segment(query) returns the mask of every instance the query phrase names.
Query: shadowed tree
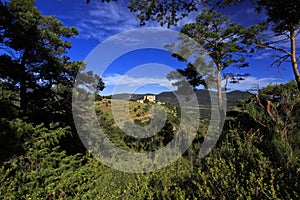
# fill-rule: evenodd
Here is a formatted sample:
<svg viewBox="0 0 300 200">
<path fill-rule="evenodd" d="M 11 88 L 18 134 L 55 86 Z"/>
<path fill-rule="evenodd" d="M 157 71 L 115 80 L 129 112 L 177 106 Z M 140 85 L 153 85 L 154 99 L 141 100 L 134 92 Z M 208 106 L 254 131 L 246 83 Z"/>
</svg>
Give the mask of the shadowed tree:
<svg viewBox="0 0 300 200">
<path fill-rule="evenodd" d="M 19 94 L 16 98 L 19 102 L 20 109 L 25 117 L 29 114 L 37 119 L 42 120 L 41 113 L 49 120 L 54 120 L 49 116 L 58 115 L 62 115 L 71 110 L 71 91 L 76 75 L 85 68 L 84 62 L 73 62 L 66 56 L 67 50 L 71 48 L 71 44 L 66 39 L 76 36 L 78 33 L 76 29 L 72 27 L 65 27 L 55 16 L 43 16 L 34 5 L 34 0 L 12 0 L 9 2 L 0 2 L 0 9 L 1 13 L 0 22 L 0 42 L 1 46 L 0 59 L 0 79 L 7 87 Z M 94 76 L 90 73 L 85 76 Z M 97 79 L 101 80 L 98 76 Z"/>
<path fill-rule="evenodd" d="M 69 38 L 77 35 L 77 30 L 74 28 L 64 27 L 60 21 L 53 16 L 43 16 L 34 5 L 34 0 L 28 0 L 23 1 L 17 0 L 13 0 L 8 3 L 1 3 L 1 10 L 5 11 L 0 20 L 1 34 L 1 43 L 3 50 L 1 54 L 1 70 L 0 72 L 1 78 L 15 86 L 20 90 L 20 108 L 26 113 L 34 100 L 38 101 L 44 98 L 48 98 L 52 87 L 59 82 L 63 72 L 66 71 L 64 65 L 69 59 L 65 54 L 67 49 L 72 46 L 69 42 L 62 40 L 62 37 Z"/>
<path fill-rule="evenodd" d="M 104 85 L 100 77 L 90 72 L 82 72 L 85 68 L 85 63 L 79 61 L 77 62 L 70 61 L 70 58 L 66 56 L 67 50 L 71 48 L 71 44 L 66 39 L 76 36 L 78 32 L 75 28 L 63 26 L 62 22 L 53 16 L 43 16 L 34 5 L 34 0 L 12 0 L 8 2 L 0 2 L 0 68 L 1 96 L 0 101 L 7 107 L 1 106 L 5 112 L 0 112 L 1 118 L 15 119 L 19 117 L 36 124 L 43 123 L 48 127 L 53 121 L 63 127 L 70 126 L 73 132 L 60 140 L 60 145 L 69 152 L 77 153 L 85 151 L 79 139 L 74 125 L 72 111 L 72 89 L 77 75 L 80 74 L 83 78 L 82 83 L 86 80 L 97 80 L 98 85 L 95 86 L 97 91 L 102 90 Z M 13 113 L 16 109 L 10 109 L 13 107 L 17 109 L 17 114 Z"/>
</svg>

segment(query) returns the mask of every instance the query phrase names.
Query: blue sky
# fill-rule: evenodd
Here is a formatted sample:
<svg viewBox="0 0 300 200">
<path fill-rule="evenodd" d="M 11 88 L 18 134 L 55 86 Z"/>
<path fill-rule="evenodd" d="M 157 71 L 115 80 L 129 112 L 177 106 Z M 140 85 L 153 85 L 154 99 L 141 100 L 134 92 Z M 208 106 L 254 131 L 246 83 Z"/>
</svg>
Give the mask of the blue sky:
<svg viewBox="0 0 300 200">
<path fill-rule="evenodd" d="M 140 28 L 139 23 L 134 14 L 129 12 L 127 6 L 127 1 L 121 0 L 109 3 L 102 3 L 98 0 L 92 0 L 90 4 L 86 4 L 84 0 L 77 1 L 71 0 L 53 0 L 49 1 L 37 0 L 36 5 L 43 14 L 48 15 L 54 15 L 63 22 L 64 26 L 73 26 L 77 28 L 79 32 L 78 36 L 71 40 L 73 48 L 67 53 L 72 60 L 85 60 L 94 64 L 90 57 L 98 46 L 104 41 L 125 31 L 129 31 L 133 29 Z M 171 57 L 169 52 L 165 50 L 152 48 L 145 48 L 134 50 L 123 55 L 110 62 L 105 71 L 101 71 L 101 75 L 106 85 L 106 89 L 101 94 L 108 95 L 113 92 L 158 93 L 164 91 L 173 89 L 165 77 L 169 70 L 184 67 L 184 63 L 180 63 L 176 59 Z M 242 73 L 249 73 L 252 75 L 239 84 L 232 84 L 228 86 L 233 90 L 237 89 L 244 90 L 250 89 L 253 84 L 259 84 L 261 88 L 271 83 L 275 84 L 284 82 L 293 79 L 293 74 L 289 63 L 284 63 L 279 71 L 269 66 L 272 61 L 274 55 L 274 51 L 262 51 L 248 60 L 251 66 L 242 70 L 232 69 L 227 70 Z M 253 8 L 247 2 L 222 11 L 226 14 L 230 16 L 232 21 L 248 26 L 261 20 L 264 16 L 256 14 Z M 96 65 L 102 64 L 105 59 L 105 53 L 117 52 L 119 46 L 115 46 L 115 49 L 109 49 L 105 52 L 96 56 L 97 60 Z M 192 22 L 197 13 L 193 13 L 178 24 L 180 28 L 184 23 Z M 159 27 L 156 22 L 149 22 L 146 27 Z M 97 66 L 92 69 L 98 73 Z M 173 27 L 172 30 L 179 30 L 178 27 Z M 129 36 L 124 39 L 132 38 L 135 36 Z M 96 59 L 94 54 L 93 59 Z M 87 66 L 92 68 L 94 66 Z"/>
</svg>

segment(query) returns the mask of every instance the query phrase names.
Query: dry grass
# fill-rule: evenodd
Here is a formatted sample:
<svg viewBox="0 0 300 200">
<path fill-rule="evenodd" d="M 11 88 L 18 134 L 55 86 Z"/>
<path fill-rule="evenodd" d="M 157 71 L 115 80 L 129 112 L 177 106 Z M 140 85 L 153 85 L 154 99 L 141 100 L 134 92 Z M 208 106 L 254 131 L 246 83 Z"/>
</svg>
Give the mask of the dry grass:
<svg viewBox="0 0 300 200">
<path fill-rule="evenodd" d="M 104 100 L 95 102 L 95 106 L 100 108 L 103 112 L 107 113 L 109 118 L 116 119 L 120 122 L 125 122 L 129 120 L 133 121 L 138 120 L 144 123 L 149 121 L 150 119 L 150 115 L 149 111 L 152 105 L 153 104 L 140 103 L 133 101 L 118 100 L 102 99 Z M 131 119 L 130 120 L 128 116 L 128 112 L 129 110 L 129 115 Z M 113 111 L 112 108 L 112 104 L 113 106 Z M 116 117 L 113 116 L 115 115 Z"/>
</svg>

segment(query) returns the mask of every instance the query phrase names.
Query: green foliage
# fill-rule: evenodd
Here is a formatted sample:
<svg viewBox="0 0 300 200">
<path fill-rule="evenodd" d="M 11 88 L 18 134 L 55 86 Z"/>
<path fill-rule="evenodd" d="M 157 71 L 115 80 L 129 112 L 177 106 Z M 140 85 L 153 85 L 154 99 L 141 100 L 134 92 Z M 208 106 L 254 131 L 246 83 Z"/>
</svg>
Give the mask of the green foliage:
<svg viewBox="0 0 300 200">
<path fill-rule="evenodd" d="M 138 139 L 131 136 L 125 135 L 124 134 L 123 139 L 128 147 L 133 150 L 139 152 L 155 151 L 156 150 L 165 146 L 173 139 L 174 139 L 175 135 L 172 124 L 168 121 L 167 120 L 164 126 L 155 136 L 147 138 Z M 142 126 L 145 124 L 141 123 L 139 124 Z"/>
<path fill-rule="evenodd" d="M 47 128 L 43 125 L 34 125 L 18 120 L 13 121 L 8 123 L 9 128 L 14 131 L 22 143 L 23 153 L 13 157 L 2 163 L 0 170 L 0 179 L 2 183 L 0 190 L 0 199 L 136 199 L 269 199 L 298 199 L 300 195 L 298 190 L 300 181 L 299 159 L 297 153 L 299 147 L 298 126 L 297 109 L 294 110 L 290 122 L 289 137 L 288 141 L 294 155 L 293 159 L 286 159 L 278 153 L 284 152 L 289 149 L 284 138 L 277 137 L 281 130 L 280 125 L 275 123 L 270 117 L 258 118 L 257 116 L 266 114 L 258 105 L 253 111 L 251 106 L 257 105 L 256 101 L 249 99 L 246 103 L 246 111 L 236 118 L 228 121 L 223 133 L 212 153 L 203 159 L 198 159 L 199 146 L 207 130 L 204 122 L 200 125 L 198 135 L 195 142 L 184 156 L 165 168 L 154 172 L 139 174 L 133 174 L 116 171 L 105 166 L 89 155 L 69 155 L 60 147 L 61 139 L 70 134 L 70 128 L 60 128 L 53 124 Z M 126 135 L 113 126 L 113 122 L 106 113 L 97 108 L 98 119 L 107 131 L 107 136 L 117 145 L 127 151 L 133 150 L 127 146 L 132 144 L 135 151 L 147 147 L 147 150 L 154 150 L 166 144 L 173 125 L 170 124 L 150 141 L 137 141 L 121 142 L 120 138 L 125 139 Z M 295 91 L 295 81 L 285 85 L 271 86 L 260 92 L 260 96 L 272 94 L 278 92 L 282 95 L 287 91 Z M 287 100 L 287 105 L 294 105 L 300 98 L 294 95 L 291 101 Z M 155 145 L 156 142 L 165 140 L 165 143 Z M 279 105 L 283 102 L 272 102 Z M 276 107 L 280 113 L 284 111 Z M 265 128 L 262 124 L 268 125 Z M 170 109 L 175 109 L 169 105 Z"/>
<path fill-rule="evenodd" d="M 218 70 L 222 70 L 231 65 L 232 66 L 243 67 L 247 66 L 243 54 L 247 53 L 246 45 L 243 45 L 244 37 L 244 33 L 247 32 L 247 29 L 241 26 L 230 21 L 228 17 L 223 16 L 220 12 L 203 9 L 201 13 L 196 17 L 196 22 L 184 25 L 181 30 L 182 33 L 194 39 L 198 44 L 197 46 L 195 43 L 189 51 L 191 53 L 196 51 L 202 53 L 202 47 L 212 59 L 218 69 Z"/>
<path fill-rule="evenodd" d="M 257 95 L 247 103 L 246 107 L 249 113 L 258 124 L 266 129 L 265 136 L 269 141 L 265 145 L 266 149 L 272 158 L 276 158 L 276 162 L 279 162 L 282 166 L 291 167 L 300 166 L 299 142 L 299 116 L 300 100 L 295 81 L 292 81 L 288 83 L 275 86 L 269 86 L 264 89 Z"/>
<path fill-rule="evenodd" d="M 18 138 L 22 143 L 25 154 L 15 158 L 12 158 L 1 166 L 1 180 L 3 182 L 0 193 L 1 199 L 22 199 L 29 198 L 33 190 L 35 191 L 36 198 L 40 198 L 45 195 L 45 178 L 51 175 L 60 175 L 56 170 L 58 164 L 66 155 L 66 153 L 62 151 L 58 145 L 62 137 L 66 137 L 67 134 L 70 134 L 70 130 L 68 127 L 64 128 L 59 128 L 52 124 L 49 129 L 45 128 L 43 124 L 35 126 L 24 122 L 18 119 L 9 123 L 10 130 L 13 130 Z"/>
<path fill-rule="evenodd" d="M 228 199 L 232 198 L 237 199 L 278 199 L 276 195 L 272 181 L 272 177 L 274 174 L 269 170 L 269 166 L 267 160 L 265 160 L 263 156 L 259 155 L 259 152 L 255 153 L 246 152 L 245 155 L 250 157 L 255 156 L 258 162 L 254 163 L 232 159 L 232 160 L 225 157 L 219 157 L 207 158 L 203 165 L 206 167 L 203 170 L 199 169 L 198 173 L 199 177 L 203 177 L 203 180 L 196 184 L 198 190 L 199 196 L 203 196 L 207 199 Z M 240 159 L 244 159 L 243 156 L 239 156 L 235 155 L 234 148 L 230 150 L 234 152 L 226 152 L 227 156 L 236 156 Z"/>
</svg>

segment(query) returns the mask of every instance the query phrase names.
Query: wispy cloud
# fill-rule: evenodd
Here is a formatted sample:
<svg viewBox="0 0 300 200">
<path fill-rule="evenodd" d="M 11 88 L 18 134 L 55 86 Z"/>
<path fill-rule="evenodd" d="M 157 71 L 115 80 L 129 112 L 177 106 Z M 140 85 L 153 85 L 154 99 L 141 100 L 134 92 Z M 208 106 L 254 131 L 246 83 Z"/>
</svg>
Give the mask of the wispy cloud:
<svg viewBox="0 0 300 200">
<path fill-rule="evenodd" d="M 67 14 L 61 14 L 59 18 L 70 21 L 72 25 L 76 27 L 79 31 L 78 39 L 96 39 L 100 42 L 110 37 L 119 33 L 141 27 L 135 13 L 131 13 L 128 8 L 129 0 L 119 0 L 117 1 L 112 1 L 109 3 L 103 3 L 99 1 L 92 1 L 87 5 L 80 4 L 80 6 L 74 7 L 72 11 Z M 171 27 L 171 29 L 178 31 L 183 24 L 190 23 L 194 21 L 198 13 L 193 11 L 189 16 L 180 21 L 177 27 Z M 148 21 L 144 27 L 161 27 L 158 22 L 152 21 Z"/>
<path fill-rule="evenodd" d="M 260 89 L 269 85 L 274 85 L 283 83 L 285 82 L 281 79 L 277 78 L 263 78 L 251 77 L 252 76 L 248 77 L 243 81 L 240 81 L 240 83 L 231 84 L 233 83 L 228 84 L 228 87 L 230 91 L 239 90 L 244 91 L 252 89 L 258 87 Z M 223 82 L 223 87 L 225 84 L 225 82 Z"/>
<path fill-rule="evenodd" d="M 254 60 L 263 60 L 271 57 L 274 56 L 274 51 L 266 50 L 261 51 L 263 50 L 259 51 L 259 54 L 258 54 L 254 56 L 253 57 Z"/>
<path fill-rule="evenodd" d="M 169 91 L 175 91 L 176 87 L 172 86 L 170 81 L 165 79 L 155 78 L 151 78 L 151 79 L 143 77 L 134 77 L 126 75 L 115 74 L 108 77 L 104 77 L 104 81 L 106 85 L 105 89 L 102 93 L 102 95 L 107 95 L 125 93 L 133 94 L 134 93 L 149 93 L 158 94 L 162 92 Z M 252 91 L 252 89 L 261 89 L 269 85 L 274 85 L 284 83 L 283 79 L 271 78 L 266 78 L 248 77 L 246 80 L 236 84 L 228 84 L 229 91 L 241 90 L 239 91 Z"/>
<path fill-rule="evenodd" d="M 111 36 L 107 42 L 111 45 L 117 47 L 115 48 L 129 47 L 137 49 L 140 48 L 156 48 L 165 49 L 165 45 L 167 44 L 176 43 L 178 42 L 178 36 L 179 36 L 177 31 L 166 29 L 159 27 L 148 27 L 143 29 L 139 28 L 140 29 L 134 29 L 117 34 L 112 37 Z"/>
<path fill-rule="evenodd" d="M 163 87 L 173 87 L 172 84 L 173 83 L 164 77 L 134 77 L 129 75 L 113 74 L 114 75 L 102 77 L 104 82 L 107 86 L 122 86 L 124 85 L 130 87 L 137 87 L 145 85 L 155 85 Z"/>
<path fill-rule="evenodd" d="M 133 94 L 134 93 L 149 93 L 158 94 L 165 91 L 173 91 L 176 89 L 173 85 L 172 87 L 172 82 L 168 80 L 164 77 L 137 77 L 130 75 L 126 74 L 124 75 L 118 74 L 114 74 L 112 75 L 103 77 L 103 81 L 105 84 L 106 88 L 103 90 L 102 95 L 107 95 L 125 93 Z"/>
<path fill-rule="evenodd" d="M 79 31 L 79 35 L 78 38 L 85 39 L 96 39 L 102 41 L 112 35 L 128 30 L 139 27 L 139 23 L 133 13 L 131 13 L 127 7 L 128 1 L 124 0 L 115 1 L 108 3 L 103 3 L 99 1 L 92 1 L 89 5 L 82 7 L 76 7 L 72 12 L 71 18 L 69 13 L 68 16 L 60 16 L 60 18 L 67 19 L 72 21 Z"/>
</svg>

